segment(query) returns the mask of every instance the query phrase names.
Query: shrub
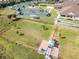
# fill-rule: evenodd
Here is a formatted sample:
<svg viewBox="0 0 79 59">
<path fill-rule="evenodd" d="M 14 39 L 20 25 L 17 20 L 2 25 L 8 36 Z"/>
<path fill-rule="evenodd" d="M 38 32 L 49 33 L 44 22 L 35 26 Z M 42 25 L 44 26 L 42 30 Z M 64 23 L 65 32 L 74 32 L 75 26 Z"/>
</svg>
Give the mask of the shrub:
<svg viewBox="0 0 79 59">
<path fill-rule="evenodd" d="M 17 27 L 17 29 L 22 29 L 19 27 Z"/>
<path fill-rule="evenodd" d="M 22 19 L 20 18 L 17 18 L 13 19 L 13 21 L 18 21 Z"/>
<path fill-rule="evenodd" d="M 17 34 L 19 34 L 19 31 L 16 31 Z"/>
<path fill-rule="evenodd" d="M 64 39 L 67 37 L 64 36 L 60 38 Z"/>
<path fill-rule="evenodd" d="M 21 36 L 22 36 L 25 34 L 23 33 L 18 34 Z"/>
<path fill-rule="evenodd" d="M 12 24 L 10 22 L 7 24 Z"/>
<path fill-rule="evenodd" d="M 16 14 L 14 14 L 13 17 L 16 18 Z"/>
<path fill-rule="evenodd" d="M 11 19 L 12 15 L 8 15 L 8 18 Z"/>
<path fill-rule="evenodd" d="M 41 26 L 43 30 L 49 30 L 47 29 L 49 28 L 44 25 Z"/>
</svg>

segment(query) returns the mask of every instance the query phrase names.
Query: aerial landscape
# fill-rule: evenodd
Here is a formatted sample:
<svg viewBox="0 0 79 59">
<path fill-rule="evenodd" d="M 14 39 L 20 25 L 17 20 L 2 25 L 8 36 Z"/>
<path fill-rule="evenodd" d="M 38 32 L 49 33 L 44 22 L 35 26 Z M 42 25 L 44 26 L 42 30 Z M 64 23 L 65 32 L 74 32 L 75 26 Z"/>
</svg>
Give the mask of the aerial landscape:
<svg viewBox="0 0 79 59">
<path fill-rule="evenodd" d="M 79 59 L 79 0 L 0 0 L 0 59 Z"/>
</svg>

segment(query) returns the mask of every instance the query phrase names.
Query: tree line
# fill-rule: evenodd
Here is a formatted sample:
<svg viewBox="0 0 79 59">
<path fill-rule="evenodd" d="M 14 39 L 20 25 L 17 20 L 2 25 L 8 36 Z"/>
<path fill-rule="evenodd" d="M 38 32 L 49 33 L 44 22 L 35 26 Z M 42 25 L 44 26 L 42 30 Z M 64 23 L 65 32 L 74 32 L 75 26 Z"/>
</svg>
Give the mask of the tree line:
<svg viewBox="0 0 79 59">
<path fill-rule="evenodd" d="M 5 8 L 6 6 L 10 6 L 16 4 L 18 4 L 22 2 L 32 1 L 30 0 L 5 0 L 7 1 L 1 0 L 0 3 L 0 8 Z"/>
</svg>

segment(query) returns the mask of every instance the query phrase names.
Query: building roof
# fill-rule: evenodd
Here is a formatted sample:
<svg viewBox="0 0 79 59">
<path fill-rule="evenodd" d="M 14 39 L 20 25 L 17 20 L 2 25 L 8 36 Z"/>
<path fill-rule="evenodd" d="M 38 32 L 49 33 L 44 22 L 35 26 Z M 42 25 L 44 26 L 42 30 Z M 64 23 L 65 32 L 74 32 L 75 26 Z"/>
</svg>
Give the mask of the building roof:
<svg viewBox="0 0 79 59">
<path fill-rule="evenodd" d="M 69 13 L 73 13 L 75 15 L 73 16 L 79 17 L 79 6 L 76 2 L 75 0 L 68 0 L 64 1 L 62 9 L 59 10 L 61 11 L 59 11 L 61 15 L 68 15 Z"/>
<path fill-rule="evenodd" d="M 48 43 L 49 46 L 54 47 L 55 41 L 53 40 L 49 40 Z"/>
<path fill-rule="evenodd" d="M 38 53 L 43 54 L 44 54 L 46 59 L 53 59 L 51 58 L 57 59 L 58 57 L 59 52 L 59 48 L 55 46 L 54 47 L 55 41 L 56 40 L 48 40 L 50 41 L 43 40 L 41 43 L 41 44 L 38 50 Z M 49 47 L 49 45 L 53 45 L 53 47 Z"/>
<path fill-rule="evenodd" d="M 48 42 L 45 40 L 44 39 L 41 43 L 41 44 L 38 50 L 38 53 L 42 54 L 46 54 L 45 53 L 48 47 Z M 45 50 L 43 53 L 42 50 Z"/>
<path fill-rule="evenodd" d="M 52 49 L 51 54 L 53 58 L 57 58 L 58 59 L 59 53 L 59 48 L 55 47 L 53 47 L 53 51 Z"/>
</svg>

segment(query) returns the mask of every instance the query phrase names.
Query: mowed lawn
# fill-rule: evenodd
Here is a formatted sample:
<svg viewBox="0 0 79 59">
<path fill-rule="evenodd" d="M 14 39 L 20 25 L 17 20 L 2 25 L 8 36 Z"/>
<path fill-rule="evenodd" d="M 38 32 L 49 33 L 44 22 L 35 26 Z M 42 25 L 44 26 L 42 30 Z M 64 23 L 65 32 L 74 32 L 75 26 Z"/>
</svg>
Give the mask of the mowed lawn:
<svg viewBox="0 0 79 59">
<path fill-rule="evenodd" d="M 60 50 L 60 55 L 61 59 L 79 59 L 79 30 L 73 30 L 73 27 L 72 29 L 62 28 L 61 30 L 60 28 L 60 32 L 61 34 L 59 36 Z"/>
<path fill-rule="evenodd" d="M 4 37 L 11 41 L 18 42 L 28 45 L 32 46 L 33 47 L 39 47 L 40 44 L 42 40 L 48 40 L 50 35 L 52 31 L 52 26 L 47 24 L 38 23 L 30 21 L 24 20 L 22 21 L 15 22 L 17 23 L 13 26 L 12 27 L 12 28 L 3 34 Z M 43 28 L 44 27 L 48 30 L 44 30 Z"/>
<path fill-rule="evenodd" d="M 6 54 L 8 58 L 9 55 L 10 58 L 8 59 L 44 59 L 44 56 L 39 54 L 32 49 L 28 48 L 24 48 L 23 46 L 15 44 L 15 43 L 8 42 L 7 40 L 0 38 L 0 45 L 2 45 L 6 50 Z"/>
</svg>

